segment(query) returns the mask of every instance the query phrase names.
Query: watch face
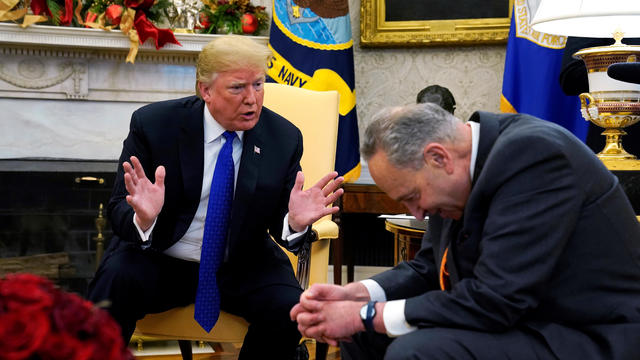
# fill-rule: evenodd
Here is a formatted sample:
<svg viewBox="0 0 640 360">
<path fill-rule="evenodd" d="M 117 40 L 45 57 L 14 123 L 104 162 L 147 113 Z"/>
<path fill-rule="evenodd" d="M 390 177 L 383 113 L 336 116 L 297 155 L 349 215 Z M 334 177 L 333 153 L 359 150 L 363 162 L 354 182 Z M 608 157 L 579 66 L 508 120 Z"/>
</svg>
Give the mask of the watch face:
<svg viewBox="0 0 640 360">
<path fill-rule="evenodd" d="M 367 310 L 368 304 L 366 304 L 362 306 L 360 310 L 360 316 L 362 320 L 365 320 L 367 317 Z"/>
</svg>

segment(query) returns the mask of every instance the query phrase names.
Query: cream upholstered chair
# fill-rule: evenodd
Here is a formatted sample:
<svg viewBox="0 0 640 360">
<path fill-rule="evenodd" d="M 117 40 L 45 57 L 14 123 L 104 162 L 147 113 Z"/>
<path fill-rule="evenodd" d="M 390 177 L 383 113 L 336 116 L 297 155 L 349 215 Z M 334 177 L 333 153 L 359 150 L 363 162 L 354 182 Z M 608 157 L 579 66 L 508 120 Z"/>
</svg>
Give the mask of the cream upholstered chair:
<svg viewBox="0 0 640 360">
<path fill-rule="evenodd" d="M 264 105 L 294 123 L 303 133 L 304 149 L 301 164 L 305 177 L 305 189 L 311 186 L 334 168 L 338 126 L 338 113 L 339 95 L 336 91 L 318 92 L 280 84 L 266 83 L 265 88 Z M 209 334 L 205 332 L 194 319 L 194 304 L 185 307 L 175 308 L 162 313 L 148 315 L 138 321 L 132 340 L 140 343 L 144 339 L 180 340 L 180 348 L 184 359 L 191 359 L 191 340 L 217 343 L 216 350 L 225 355 L 225 348 L 220 343 L 241 343 L 247 331 L 247 323 L 241 318 L 221 311 L 219 319 Z M 318 240 L 306 245 L 297 258 L 287 252 L 293 264 L 297 264 L 296 275 L 304 288 L 313 283 L 326 283 L 328 275 L 329 241 L 338 237 L 338 228 L 329 215 L 313 223 L 312 234 Z M 317 347 L 317 358 L 323 358 L 327 348 L 324 344 Z"/>
</svg>

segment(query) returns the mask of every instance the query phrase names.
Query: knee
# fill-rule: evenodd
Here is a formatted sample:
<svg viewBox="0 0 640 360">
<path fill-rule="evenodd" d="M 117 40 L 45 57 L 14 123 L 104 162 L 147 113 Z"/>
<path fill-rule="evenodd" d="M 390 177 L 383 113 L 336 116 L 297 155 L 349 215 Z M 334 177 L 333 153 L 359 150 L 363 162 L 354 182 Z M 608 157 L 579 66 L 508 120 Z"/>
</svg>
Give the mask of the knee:
<svg viewBox="0 0 640 360">
<path fill-rule="evenodd" d="M 424 331 L 418 331 L 401 336 L 395 339 L 388 347 L 384 359 L 387 360 L 413 359 L 426 359 L 428 354 L 428 359 L 441 360 L 447 359 L 450 360 L 458 359 L 458 351 L 459 345 L 456 339 L 436 331 L 431 331 L 427 333 Z"/>
<path fill-rule="evenodd" d="M 130 294 L 134 296 L 144 289 L 143 284 L 154 280 L 147 275 L 129 261 L 127 257 L 123 256 L 114 255 L 101 264 L 89 288 L 88 296 L 91 301 L 101 301 L 107 299 L 113 300 L 113 295 L 118 294 Z"/>
</svg>

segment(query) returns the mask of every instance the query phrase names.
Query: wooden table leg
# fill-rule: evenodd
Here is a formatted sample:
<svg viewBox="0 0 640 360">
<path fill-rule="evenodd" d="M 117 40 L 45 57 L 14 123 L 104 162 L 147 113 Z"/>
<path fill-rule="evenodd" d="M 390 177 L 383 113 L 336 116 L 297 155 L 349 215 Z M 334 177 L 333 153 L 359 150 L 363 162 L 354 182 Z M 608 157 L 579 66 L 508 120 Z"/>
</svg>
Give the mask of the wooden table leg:
<svg viewBox="0 0 640 360">
<path fill-rule="evenodd" d="M 342 263 L 344 255 L 343 252 L 344 248 L 343 237 L 343 232 L 341 224 L 341 220 L 338 212 L 334 217 L 334 222 L 338 225 L 339 233 L 338 238 L 330 243 L 333 251 L 332 259 L 333 267 L 333 283 L 337 285 L 342 285 Z"/>
</svg>

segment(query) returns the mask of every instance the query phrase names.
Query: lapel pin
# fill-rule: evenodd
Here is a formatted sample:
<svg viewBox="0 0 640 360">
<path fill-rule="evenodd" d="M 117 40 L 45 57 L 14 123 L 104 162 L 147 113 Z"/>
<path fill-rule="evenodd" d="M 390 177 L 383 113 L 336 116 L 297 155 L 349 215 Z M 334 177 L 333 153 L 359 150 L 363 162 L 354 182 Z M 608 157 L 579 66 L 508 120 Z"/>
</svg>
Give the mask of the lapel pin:
<svg viewBox="0 0 640 360">
<path fill-rule="evenodd" d="M 261 149 L 259 147 L 255 146 L 254 147 L 254 153 L 259 154 L 260 154 Z"/>
</svg>

